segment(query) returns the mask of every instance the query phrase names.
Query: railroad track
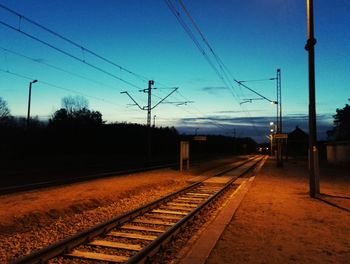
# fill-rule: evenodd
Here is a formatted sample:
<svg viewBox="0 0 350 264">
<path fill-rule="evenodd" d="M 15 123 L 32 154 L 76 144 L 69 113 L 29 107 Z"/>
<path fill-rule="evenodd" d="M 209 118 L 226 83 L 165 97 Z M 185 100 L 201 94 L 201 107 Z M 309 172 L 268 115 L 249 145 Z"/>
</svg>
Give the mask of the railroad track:
<svg viewBox="0 0 350 264">
<path fill-rule="evenodd" d="M 169 195 L 137 209 L 112 219 L 87 230 L 58 242 L 24 257 L 11 262 L 12 264 L 27 263 L 47 263 L 50 259 L 50 263 L 69 263 L 73 261 L 78 264 L 81 260 L 85 263 L 143 263 L 148 261 L 150 257 L 157 252 L 200 213 L 208 205 L 215 201 L 231 188 L 234 187 L 233 182 L 239 177 L 243 175 L 256 165 L 262 158 L 262 156 L 257 156 L 243 161 L 232 164 L 231 169 L 225 168 L 225 170 L 216 173 L 215 177 L 207 177 Z M 220 177 L 221 174 L 226 177 Z"/>
<path fill-rule="evenodd" d="M 0 187 L 0 195 L 2 195 L 20 192 L 27 191 L 35 190 L 49 187 L 65 185 L 74 183 L 78 182 L 82 182 L 96 179 L 128 174 L 137 173 L 155 170 L 168 168 L 178 166 L 178 163 L 165 163 L 167 164 L 154 165 L 140 168 L 119 170 L 106 172 L 89 174 L 81 176 L 67 178 L 63 178 L 57 177 L 57 179 L 53 180 L 46 181 L 36 182 L 25 184 L 12 186 Z M 192 163 L 200 163 L 200 161 L 193 161 Z"/>
<path fill-rule="evenodd" d="M 100 178 L 112 177 L 113 176 L 129 174 L 149 171 L 172 167 L 178 164 L 175 163 L 170 163 L 166 164 L 151 166 L 142 168 L 113 171 L 86 175 L 77 177 L 73 177 L 65 179 L 60 179 L 32 183 L 21 185 L 12 186 L 4 187 L 0 188 L 0 195 L 1 195 L 26 191 L 36 190 L 42 188 L 57 186 L 63 185 L 92 180 Z"/>
</svg>

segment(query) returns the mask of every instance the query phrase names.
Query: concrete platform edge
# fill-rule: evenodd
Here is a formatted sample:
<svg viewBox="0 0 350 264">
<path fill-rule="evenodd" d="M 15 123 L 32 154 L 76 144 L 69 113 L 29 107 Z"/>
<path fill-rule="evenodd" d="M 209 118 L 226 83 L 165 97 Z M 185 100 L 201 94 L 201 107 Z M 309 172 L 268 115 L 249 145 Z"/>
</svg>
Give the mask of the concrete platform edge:
<svg viewBox="0 0 350 264">
<path fill-rule="evenodd" d="M 199 237 L 194 243 L 191 248 L 179 263 L 184 264 L 200 264 L 205 263 L 210 254 L 210 253 L 215 246 L 221 235 L 224 231 L 226 227 L 230 222 L 235 213 L 246 194 L 249 190 L 255 178 L 255 175 L 241 184 L 238 188 L 229 198 L 226 204 L 217 215 L 211 223 L 207 226 L 206 230 L 201 233 Z"/>
</svg>

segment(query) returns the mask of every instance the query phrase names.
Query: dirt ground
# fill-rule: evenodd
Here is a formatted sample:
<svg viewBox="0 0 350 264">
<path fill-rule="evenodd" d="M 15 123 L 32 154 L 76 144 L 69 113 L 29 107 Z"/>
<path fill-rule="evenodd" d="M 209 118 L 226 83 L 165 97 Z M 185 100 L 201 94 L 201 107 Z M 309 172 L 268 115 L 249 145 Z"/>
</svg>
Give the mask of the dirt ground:
<svg viewBox="0 0 350 264">
<path fill-rule="evenodd" d="M 29 215 L 44 218 L 56 218 L 60 215 L 71 213 L 79 213 L 79 211 L 86 209 L 91 209 L 105 205 L 121 199 L 133 199 L 133 196 L 137 196 L 141 192 L 148 189 L 161 189 L 168 190 L 170 185 L 175 187 L 187 185 L 186 180 L 190 177 L 173 170 L 160 170 L 156 171 L 119 176 L 80 183 L 76 183 L 59 187 L 45 188 L 40 190 L 0 196 L 0 226 L 5 227 L 10 225 L 18 219 Z"/>
<path fill-rule="evenodd" d="M 260 174 L 256 176 L 252 187 L 245 197 L 235 215 L 208 258 L 206 264 L 237 263 L 350 263 L 350 175 L 349 170 L 332 167 L 321 167 L 320 171 L 321 177 L 321 196 L 317 199 L 311 199 L 308 192 L 309 188 L 307 166 L 306 161 L 290 161 L 281 169 L 276 168 L 274 160 L 268 160 Z"/>
</svg>

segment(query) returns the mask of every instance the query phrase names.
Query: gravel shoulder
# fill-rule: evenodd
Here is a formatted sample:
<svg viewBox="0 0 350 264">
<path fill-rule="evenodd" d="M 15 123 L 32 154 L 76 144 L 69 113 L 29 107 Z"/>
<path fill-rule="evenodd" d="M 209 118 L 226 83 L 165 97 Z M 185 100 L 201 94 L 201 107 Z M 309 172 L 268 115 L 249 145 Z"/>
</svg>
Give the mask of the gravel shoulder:
<svg viewBox="0 0 350 264">
<path fill-rule="evenodd" d="M 186 181 L 193 176 L 189 174 L 182 174 L 173 170 L 166 169 L 114 177 L 63 186 L 49 188 L 28 192 L 0 196 L 0 263 L 5 263 L 12 259 L 28 254 L 34 250 L 39 249 L 52 243 L 81 231 L 113 217 L 141 206 L 187 185 Z"/>
<path fill-rule="evenodd" d="M 308 191 L 309 185 L 308 180 L 307 163 L 303 161 L 291 161 L 285 164 L 284 170 L 276 169 L 274 160 L 269 159 L 261 172 L 255 179 L 253 185 L 207 260 L 207 264 L 237 263 L 348 263 L 350 256 L 350 177 L 345 169 L 330 167 L 321 167 L 321 195 L 319 199 L 310 199 Z"/>
</svg>

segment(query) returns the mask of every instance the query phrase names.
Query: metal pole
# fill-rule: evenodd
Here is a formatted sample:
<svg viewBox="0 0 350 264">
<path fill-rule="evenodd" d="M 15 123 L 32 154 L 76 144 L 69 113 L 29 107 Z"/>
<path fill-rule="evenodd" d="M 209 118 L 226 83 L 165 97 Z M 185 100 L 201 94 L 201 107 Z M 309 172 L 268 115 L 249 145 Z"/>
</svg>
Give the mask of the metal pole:
<svg viewBox="0 0 350 264">
<path fill-rule="evenodd" d="M 316 164 L 318 152 L 316 143 L 317 141 L 316 134 L 316 118 L 315 95 L 315 68 L 314 47 L 316 43 L 316 39 L 314 37 L 314 27 L 313 4 L 313 0 L 306 0 L 307 10 L 307 21 L 308 39 L 305 48 L 308 52 L 308 60 L 309 82 L 309 186 L 310 190 L 309 191 L 310 197 L 315 198 L 318 193 L 319 195 L 319 181 L 317 173 L 318 169 L 318 164 Z"/>
<path fill-rule="evenodd" d="M 278 87 L 279 93 L 278 91 L 279 96 L 278 100 L 279 108 L 279 133 L 283 133 L 282 130 L 282 101 L 281 97 L 282 99 L 281 92 L 281 70 L 279 69 L 277 69 Z"/>
<path fill-rule="evenodd" d="M 29 128 L 30 120 L 30 114 L 31 98 L 31 92 L 32 84 L 38 82 L 38 80 L 34 80 L 30 82 L 29 85 L 29 90 L 28 105 L 27 120 L 27 129 Z"/>
<path fill-rule="evenodd" d="M 149 80 L 148 84 L 148 88 L 147 90 L 148 94 L 148 98 L 147 113 L 147 124 L 150 128 L 151 124 L 151 108 L 152 110 L 151 103 L 151 94 L 152 86 L 154 83 L 154 81 L 153 80 Z"/>
<path fill-rule="evenodd" d="M 270 146 L 271 150 L 270 148 L 271 153 L 271 157 L 273 157 L 273 136 L 274 135 L 270 134 Z"/>
<path fill-rule="evenodd" d="M 31 102 L 31 94 L 32 82 L 30 82 L 29 85 L 29 89 L 28 104 L 27 119 L 26 126 L 27 124 L 27 129 L 29 129 L 30 112 Z"/>
<path fill-rule="evenodd" d="M 277 94 L 278 114 L 278 133 L 282 133 L 282 110 L 281 83 L 281 70 L 279 69 L 277 69 Z M 278 139 L 278 167 L 283 167 L 283 139 Z"/>
<path fill-rule="evenodd" d="M 277 69 L 276 82 L 276 101 L 277 105 L 276 103 L 277 110 L 276 108 L 277 113 L 276 114 L 276 133 L 279 133 L 279 83 L 278 76 L 279 78 L 278 71 Z"/>
<path fill-rule="evenodd" d="M 152 110 L 151 103 L 151 94 L 152 86 L 154 83 L 154 81 L 153 80 L 149 80 L 148 85 L 148 90 L 147 88 L 148 96 L 147 115 L 147 158 L 149 163 L 151 160 L 152 151 L 152 147 L 151 122 L 151 108 Z"/>
<path fill-rule="evenodd" d="M 275 134 L 279 134 L 280 132 L 280 124 L 279 109 L 280 105 L 279 98 L 279 69 L 277 69 L 276 80 L 276 127 Z M 275 154 L 276 160 L 276 166 L 279 167 L 280 167 L 280 145 L 280 139 L 276 138 L 275 139 L 275 148 L 276 156 Z"/>
</svg>

